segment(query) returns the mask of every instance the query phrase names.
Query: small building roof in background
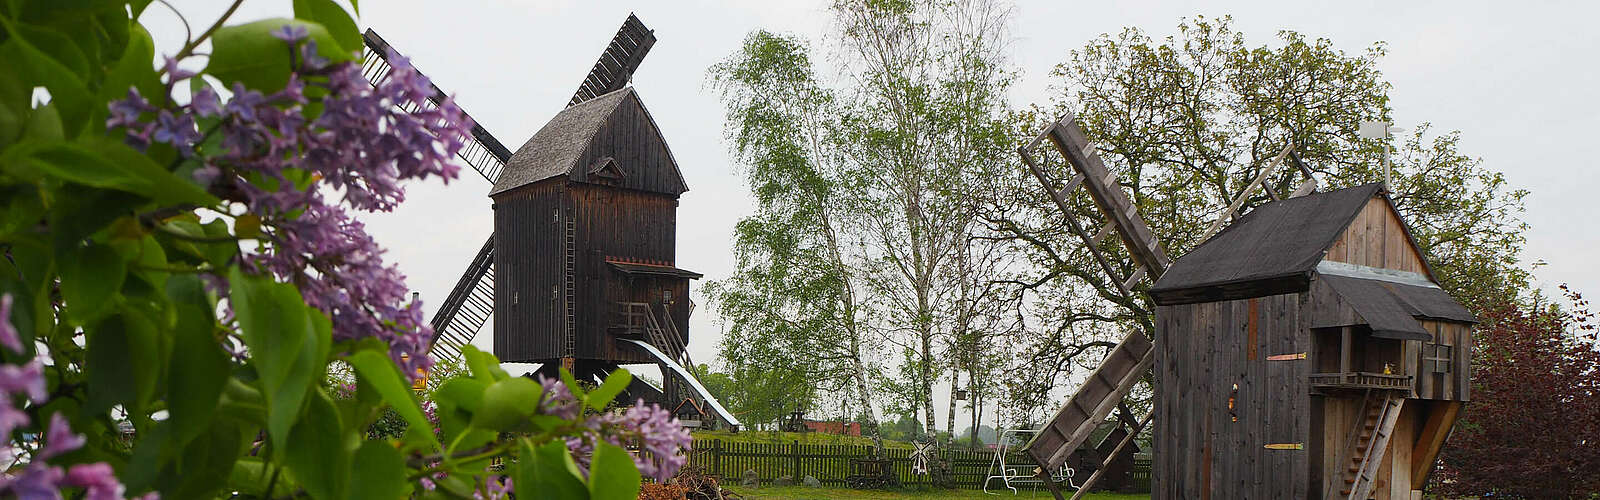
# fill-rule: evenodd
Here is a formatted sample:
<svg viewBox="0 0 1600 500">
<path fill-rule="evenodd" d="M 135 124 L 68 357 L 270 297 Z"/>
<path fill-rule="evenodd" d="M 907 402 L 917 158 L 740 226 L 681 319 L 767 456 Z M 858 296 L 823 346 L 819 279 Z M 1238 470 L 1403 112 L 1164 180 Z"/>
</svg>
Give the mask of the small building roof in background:
<svg viewBox="0 0 1600 500">
<path fill-rule="evenodd" d="M 1293 198 L 1263 205 L 1242 216 L 1213 237 L 1187 253 L 1171 265 L 1149 291 L 1156 303 L 1166 305 L 1227 300 L 1301 291 L 1306 290 L 1312 273 L 1329 248 L 1361 211 L 1369 200 L 1382 192 L 1381 185 L 1376 183 Z"/>
</svg>

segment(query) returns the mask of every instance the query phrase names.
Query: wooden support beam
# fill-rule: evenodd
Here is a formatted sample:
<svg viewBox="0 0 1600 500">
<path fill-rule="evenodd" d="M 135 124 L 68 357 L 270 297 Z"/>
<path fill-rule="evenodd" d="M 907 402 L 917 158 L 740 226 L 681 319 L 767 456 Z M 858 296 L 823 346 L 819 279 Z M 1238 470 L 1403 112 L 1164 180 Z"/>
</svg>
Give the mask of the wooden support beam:
<svg viewBox="0 0 1600 500">
<path fill-rule="evenodd" d="M 1042 467 L 1036 467 L 1035 474 L 1044 484 L 1055 500 L 1065 500 L 1062 489 L 1059 484 L 1055 482 L 1051 474 Z"/>
<path fill-rule="evenodd" d="M 1414 486 L 1424 486 L 1442 448 L 1458 416 L 1462 403 L 1457 401 L 1439 401 L 1429 405 L 1429 414 L 1425 424 L 1412 451 L 1411 476 Z"/>
<path fill-rule="evenodd" d="M 1146 268 L 1140 266 L 1130 275 L 1126 281 L 1122 283 L 1122 288 L 1131 292 L 1138 281 L 1144 277 L 1147 273 Z"/>
<path fill-rule="evenodd" d="M 1317 181 L 1313 178 L 1309 177 L 1293 191 L 1289 197 L 1292 198 L 1298 197 L 1310 194 L 1316 190 L 1318 186 Z"/>
<path fill-rule="evenodd" d="M 1115 226 L 1113 222 L 1108 222 L 1103 226 L 1093 235 L 1091 243 L 1098 246 L 1103 239 L 1114 231 Z"/>
</svg>

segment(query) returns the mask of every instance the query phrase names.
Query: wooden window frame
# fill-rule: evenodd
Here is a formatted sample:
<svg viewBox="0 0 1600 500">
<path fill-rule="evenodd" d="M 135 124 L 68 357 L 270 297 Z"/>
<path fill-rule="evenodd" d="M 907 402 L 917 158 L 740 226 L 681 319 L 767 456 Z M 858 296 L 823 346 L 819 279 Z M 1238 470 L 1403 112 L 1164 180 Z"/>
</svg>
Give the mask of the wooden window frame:
<svg viewBox="0 0 1600 500">
<path fill-rule="evenodd" d="M 1425 343 L 1422 359 L 1422 370 L 1428 373 L 1451 373 L 1454 361 L 1454 346 L 1446 344 L 1434 343 Z"/>
</svg>

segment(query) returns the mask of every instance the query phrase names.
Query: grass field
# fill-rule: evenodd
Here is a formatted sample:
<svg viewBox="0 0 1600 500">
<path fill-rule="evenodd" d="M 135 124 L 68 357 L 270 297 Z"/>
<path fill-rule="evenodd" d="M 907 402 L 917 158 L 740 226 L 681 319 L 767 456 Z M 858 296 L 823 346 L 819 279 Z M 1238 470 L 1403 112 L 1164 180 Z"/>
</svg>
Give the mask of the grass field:
<svg viewBox="0 0 1600 500">
<path fill-rule="evenodd" d="M 992 495 L 973 490 L 886 491 L 831 488 L 785 487 L 767 487 L 757 488 L 727 487 L 750 500 L 822 500 L 845 499 L 894 500 L 999 500 L 1012 498 L 1025 499 L 1051 499 L 1050 493 L 1042 490 L 1036 492 L 1024 490 L 1014 496 L 1008 492 L 1000 495 Z M 1087 495 L 1083 497 L 1092 500 L 1147 500 L 1149 495 L 1130 495 L 1101 493 Z"/>
</svg>

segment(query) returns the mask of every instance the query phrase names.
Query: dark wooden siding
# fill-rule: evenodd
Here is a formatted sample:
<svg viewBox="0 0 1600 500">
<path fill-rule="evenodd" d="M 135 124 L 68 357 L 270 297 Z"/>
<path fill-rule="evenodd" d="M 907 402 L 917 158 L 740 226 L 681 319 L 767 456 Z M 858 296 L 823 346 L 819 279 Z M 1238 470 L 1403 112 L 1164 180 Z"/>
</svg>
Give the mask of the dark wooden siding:
<svg viewBox="0 0 1600 500">
<path fill-rule="evenodd" d="M 668 194 L 676 196 L 687 189 L 668 148 L 657 127 L 635 93 L 629 93 L 591 139 L 586 151 L 578 160 L 572 176 L 573 181 L 591 182 L 588 172 L 597 159 L 611 156 L 626 177 L 615 185 L 623 188 Z M 597 178 L 593 182 L 607 182 Z"/>
<path fill-rule="evenodd" d="M 1309 493 L 1308 450 L 1268 449 L 1267 444 L 1306 444 L 1310 425 L 1307 359 L 1271 360 L 1273 356 L 1303 353 L 1311 348 L 1299 316 L 1302 294 L 1284 294 L 1250 299 L 1159 307 L 1156 370 L 1158 394 L 1152 469 L 1152 496 L 1156 498 L 1226 499 L 1239 498 L 1306 498 Z M 1234 397 L 1234 409 L 1229 410 L 1229 397 Z"/>
<path fill-rule="evenodd" d="M 1433 343 L 1451 346 L 1451 356 L 1448 373 L 1437 373 L 1429 369 L 1423 358 L 1429 356 L 1427 343 L 1419 342 L 1415 357 L 1407 362 L 1408 366 L 1417 365 L 1416 396 L 1425 399 L 1460 401 L 1468 401 L 1470 394 L 1472 339 L 1469 325 L 1452 322 L 1423 320 L 1422 324 L 1434 337 Z"/>
<path fill-rule="evenodd" d="M 563 338 L 559 296 L 551 293 L 561 285 L 562 229 L 560 214 L 565 210 L 565 179 L 551 179 L 501 194 L 495 198 L 495 275 L 494 352 L 504 362 L 546 362 L 560 357 Z"/>
<path fill-rule="evenodd" d="M 606 332 L 617 321 L 618 301 L 646 302 L 659 305 L 661 292 L 655 282 L 658 278 L 630 278 L 607 265 L 607 258 L 672 265 L 675 255 L 676 198 L 668 195 L 590 184 L 572 184 L 571 189 L 577 226 L 576 245 L 580 249 L 578 267 L 588 270 L 578 293 L 582 298 L 579 303 L 577 349 L 579 358 L 608 360 L 615 362 L 650 362 L 648 355 L 636 347 L 626 344 L 620 345 Z M 686 321 L 677 325 L 687 333 Z M 686 282 L 682 291 L 675 291 L 687 296 Z"/>
</svg>

